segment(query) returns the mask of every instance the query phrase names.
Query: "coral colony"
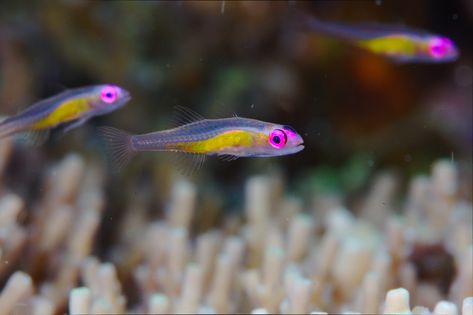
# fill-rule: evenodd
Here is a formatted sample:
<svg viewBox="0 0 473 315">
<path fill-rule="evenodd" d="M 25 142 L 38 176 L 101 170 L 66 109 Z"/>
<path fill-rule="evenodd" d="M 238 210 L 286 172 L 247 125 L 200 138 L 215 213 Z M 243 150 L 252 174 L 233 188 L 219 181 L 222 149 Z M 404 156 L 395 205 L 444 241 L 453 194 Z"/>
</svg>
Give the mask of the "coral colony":
<svg viewBox="0 0 473 315">
<path fill-rule="evenodd" d="M 103 215 L 105 200 L 101 168 L 76 154 L 71 154 L 50 167 L 47 177 L 42 179 L 45 188 L 31 212 L 33 217 L 25 223 L 20 222 L 27 203 L 0 184 L 0 276 L 7 279 L 0 296 L 0 314 L 56 314 L 67 311 L 71 314 L 136 313 L 291 313 L 305 314 L 354 313 L 472 315 L 473 311 L 473 283 L 472 204 L 458 197 L 459 182 L 456 164 L 442 160 L 433 164 L 431 175 L 412 178 L 404 204 L 398 206 L 392 201 L 397 179 L 389 173 L 383 173 L 374 179 L 356 215 L 344 207 L 339 197 L 316 195 L 312 206 L 304 206 L 302 201 L 284 193 L 284 180 L 273 174 L 250 177 L 246 184 L 243 217 L 225 216 L 220 227 L 193 234 L 191 227 L 196 214 L 198 188 L 186 180 L 176 178 L 168 198 L 167 216 L 151 222 L 144 219 L 142 210 L 138 204 L 125 215 L 122 235 L 111 244 L 117 258 L 114 262 L 101 261 L 92 254 L 92 247 Z M 11 144 L 6 138 L 0 145 L 0 179 L 11 152 Z"/>
</svg>

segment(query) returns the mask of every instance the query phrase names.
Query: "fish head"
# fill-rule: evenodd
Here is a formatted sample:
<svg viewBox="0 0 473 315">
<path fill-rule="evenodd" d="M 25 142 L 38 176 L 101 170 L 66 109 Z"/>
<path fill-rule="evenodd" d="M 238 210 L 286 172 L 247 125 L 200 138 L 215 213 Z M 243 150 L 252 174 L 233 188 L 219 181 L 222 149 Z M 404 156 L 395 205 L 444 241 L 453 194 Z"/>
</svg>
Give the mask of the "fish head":
<svg viewBox="0 0 473 315">
<path fill-rule="evenodd" d="M 458 58 L 459 54 L 459 51 L 453 41 L 446 37 L 440 36 L 432 36 L 428 38 L 427 48 L 427 52 L 429 56 L 435 60 L 442 61 L 452 61 Z"/>
<path fill-rule="evenodd" d="M 126 90 L 116 85 L 108 84 L 98 85 L 93 90 L 90 103 L 92 108 L 99 114 L 103 114 L 108 113 L 124 106 L 131 98 L 130 93 Z"/>
<path fill-rule="evenodd" d="M 259 150 L 254 156 L 266 157 L 273 156 L 282 156 L 296 153 L 304 149 L 304 141 L 300 134 L 293 128 L 287 125 L 271 124 L 267 124 L 260 135 L 259 140 Z"/>
</svg>

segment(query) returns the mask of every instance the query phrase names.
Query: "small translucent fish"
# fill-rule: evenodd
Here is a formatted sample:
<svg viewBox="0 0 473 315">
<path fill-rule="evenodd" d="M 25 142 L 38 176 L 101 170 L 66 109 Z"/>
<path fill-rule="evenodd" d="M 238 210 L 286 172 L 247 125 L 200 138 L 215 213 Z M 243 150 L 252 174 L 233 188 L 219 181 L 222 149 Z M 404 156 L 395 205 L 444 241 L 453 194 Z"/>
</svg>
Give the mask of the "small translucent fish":
<svg viewBox="0 0 473 315">
<path fill-rule="evenodd" d="M 218 119 L 206 119 L 191 110 L 180 108 L 187 116 L 186 123 L 176 128 L 139 135 L 135 135 L 110 127 L 100 127 L 100 132 L 107 143 L 117 167 L 121 168 L 129 161 L 134 154 L 141 151 L 170 151 L 191 154 L 193 169 L 199 168 L 205 160 L 205 156 L 216 155 L 226 160 L 233 160 L 239 157 L 272 157 L 293 154 L 303 150 L 303 138 L 290 126 L 237 117 Z"/>
<path fill-rule="evenodd" d="M 365 24 L 353 25 L 324 21 L 310 17 L 304 20 L 307 24 L 310 30 L 344 39 L 359 47 L 376 54 L 381 55 L 399 63 L 406 63 L 423 62 L 427 63 L 448 62 L 456 60 L 459 55 L 459 51 L 452 40 L 446 37 L 425 32 L 406 28 L 401 26 L 393 26 L 377 24 Z"/>
<path fill-rule="evenodd" d="M 43 100 L 33 105 L 16 115 L 9 117 L 0 123 L 0 138 L 8 136 L 21 134 L 26 135 L 26 139 L 33 144 L 40 144 L 47 139 L 48 135 L 50 129 L 60 125 L 64 125 L 64 133 L 83 124 L 92 117 L 109 113 L 125 105 L 131 98 L 129 93 L 125 90 L 115 85 L 97 85 L 71 89 L 65 91 L 52 97 Z"/>
</svg>

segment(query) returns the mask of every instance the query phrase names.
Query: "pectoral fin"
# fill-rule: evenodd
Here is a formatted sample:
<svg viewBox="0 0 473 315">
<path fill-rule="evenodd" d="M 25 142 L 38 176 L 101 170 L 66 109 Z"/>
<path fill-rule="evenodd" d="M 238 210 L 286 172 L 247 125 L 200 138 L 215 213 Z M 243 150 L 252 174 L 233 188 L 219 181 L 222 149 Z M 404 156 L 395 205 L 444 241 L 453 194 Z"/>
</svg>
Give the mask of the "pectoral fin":
<svg viewBox="0 0 473 315">
<path fill-rule="evenodd" d="M 80 118 L 69 123 L 65 124 L 62 130 L 63 133 L 65 133 L 82 125 L 88 120 L 88 117 L 82 117 L 84 118 Z"/>
</svg>

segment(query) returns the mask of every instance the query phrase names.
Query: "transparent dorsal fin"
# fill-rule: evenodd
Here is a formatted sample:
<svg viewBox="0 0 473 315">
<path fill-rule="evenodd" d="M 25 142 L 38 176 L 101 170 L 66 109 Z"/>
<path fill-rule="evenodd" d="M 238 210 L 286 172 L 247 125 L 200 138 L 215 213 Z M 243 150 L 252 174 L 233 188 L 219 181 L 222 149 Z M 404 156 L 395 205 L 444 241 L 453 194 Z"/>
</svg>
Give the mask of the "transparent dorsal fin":
<svg viewBox="0 0 473 315">
<path fill-rule="evenodd" d="M 187 153 L 177 152 L 177 158 L 172 160 L 175 166 L 181 174 L 189 176 L 193 175 L 196 172 L 201 168 L 206 159 L 206 154 Z"/>
<path fill-rule="evenodd" d="M 174 123 L 177 125 L 182 125 L 206 119 L 203 116 L 191 109 L 184 106 L 179 105 L 175 105 L 177 106 L 174 106 L 175 113 L 174 114 Z"/>
<path fill-rule="evenodd" d="M 48 139 L 50 134 L 50 130 L 49 129 L 46 129 L 42 130 L 26 131 L 16 134 L 15 137 L 15 141 L 16 139 L 19 143 L 24 145 L 36 147 L 42 145 Z"/>
<path fill-rule="evenodd" d="M 233 161 L 239 158 L 238 156 L 226 154 L 223 154 L 218 156 L 220 159 L 220 160 L 229 162 L 232 161 Z"/>
</svg>

